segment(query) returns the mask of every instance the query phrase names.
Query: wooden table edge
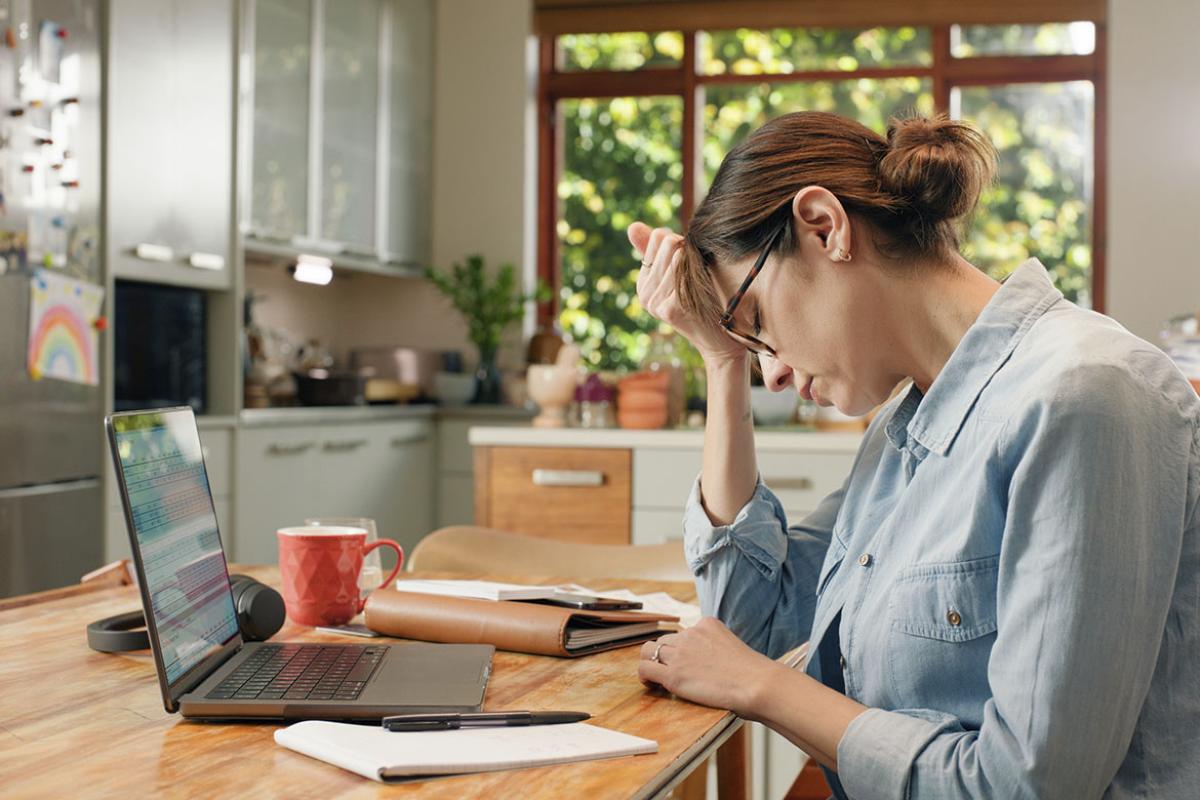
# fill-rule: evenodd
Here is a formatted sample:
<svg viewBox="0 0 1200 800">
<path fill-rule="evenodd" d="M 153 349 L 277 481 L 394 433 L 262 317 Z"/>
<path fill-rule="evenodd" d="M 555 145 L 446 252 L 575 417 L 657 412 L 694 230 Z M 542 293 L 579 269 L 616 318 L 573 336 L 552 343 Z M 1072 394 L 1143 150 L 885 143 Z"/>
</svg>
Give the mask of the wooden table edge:
<svg viewBox="0 0 1200 800">
<path fill-rule="evenodd" d="M 730 712 L 723 720 L 712 726 L 709 730 L 670 765 L 668 776 L 656 786 L 644 785 L 642 791 L 630 796 L 631 800 L 656 800 L 667 797 L 669 792 L 684 781 L 694 770 L 702 766 L 707 759 L 715 754 L 720 747 L 743 726 L 744 720 Z M 668 769 L 663 769 L 658 774 L 668 773 Z"/>
</svg>

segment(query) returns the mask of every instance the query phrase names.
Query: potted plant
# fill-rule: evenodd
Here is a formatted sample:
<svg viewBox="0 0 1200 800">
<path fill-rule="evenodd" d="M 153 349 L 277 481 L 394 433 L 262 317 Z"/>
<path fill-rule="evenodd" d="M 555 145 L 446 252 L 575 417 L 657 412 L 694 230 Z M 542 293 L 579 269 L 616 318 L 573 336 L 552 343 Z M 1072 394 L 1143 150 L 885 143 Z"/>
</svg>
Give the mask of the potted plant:
<svg viewBox="0 0 1200 800">
<path fill-rule="evenodd" d="M 521 318 L 526 301 L 549 299 L 549 289 L 541 281 L 533 292 L 525 293 L 519 292 L 514 267 L 511 263 L 502 264 L 498 269 L 494 280 L 489 280 L 483 256 L 477 254 L 466 257 L 465 263 L 456 263 L 449 272 L 427 268 L 424 274 L 465 318 L 468 326 L 468 336 L 478 350 L 479 364 L 476 373 L 476 389 L 471 403 L 498 403 L 501 398 L 500 376 L 497 367 L 497 357 L 503 331 L 513 322 Z"/>
</svg>

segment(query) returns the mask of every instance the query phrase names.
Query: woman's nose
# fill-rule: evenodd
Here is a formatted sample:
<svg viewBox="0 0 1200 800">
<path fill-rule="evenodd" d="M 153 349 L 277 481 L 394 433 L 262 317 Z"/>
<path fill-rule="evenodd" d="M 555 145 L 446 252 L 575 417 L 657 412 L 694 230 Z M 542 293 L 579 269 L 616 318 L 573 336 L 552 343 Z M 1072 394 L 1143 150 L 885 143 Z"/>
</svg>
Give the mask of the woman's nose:
<svg viewBox="0 0 1200 800">
<path fill-rule="evenodd" d="M 778 392 L 788 387 L 793 381 L 793 371 L 780 361 L 764 353 L 759 353 L 758 358 L 765 385 L 772 391 Z"/>
</svg>

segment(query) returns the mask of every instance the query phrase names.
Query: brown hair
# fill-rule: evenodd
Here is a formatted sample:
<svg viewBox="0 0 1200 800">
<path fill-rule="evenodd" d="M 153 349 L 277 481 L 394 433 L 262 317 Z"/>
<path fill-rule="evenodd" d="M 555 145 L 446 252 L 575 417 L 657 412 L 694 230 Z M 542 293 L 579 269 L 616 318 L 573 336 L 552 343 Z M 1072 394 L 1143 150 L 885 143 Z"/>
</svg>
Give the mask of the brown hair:
<svg viewBox="0 0 1200 800">
<path fill-rule="evenodd" d="M 696 210 L 684 238 L 683 258 L 677 273 L 677 289 L 685 309 L 716 318 L 723 310 L 710 274 L 710 268 L 758 253 L 778 226 L 792 216 L 791 198 L 804 186 L 823 186 L 835 195 L 849 214 L 868 223 L 876 249 L 903 265 L 918 260 L 942 261 L 959 248 L 961 224 L 974 208 L 983 189 L 995 178 L 997 156 L 994 147 L 978 129 L 945 116 L 892 118 L 885 138 L 858 122 L 829 113 L 809 111 L 786 114 L 763 125 L 726 155 L 704 200 Z M 787 226 L 777 246 L 779 253 L 791 253 L 795 243 L 791 224 Z"/>
</svg>

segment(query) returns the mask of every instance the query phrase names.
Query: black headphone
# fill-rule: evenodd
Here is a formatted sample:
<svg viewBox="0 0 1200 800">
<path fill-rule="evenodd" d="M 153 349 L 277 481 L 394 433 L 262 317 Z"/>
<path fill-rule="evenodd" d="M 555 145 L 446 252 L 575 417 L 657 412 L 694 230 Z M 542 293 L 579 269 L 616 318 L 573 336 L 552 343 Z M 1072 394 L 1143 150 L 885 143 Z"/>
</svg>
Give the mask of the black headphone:
<svg viewBox="0 0 1200 800">
<path fill-rule="evenodd" d="M 283 625 L 286 615 L 283 599 L 277 591 L 246 575 L 230 575 L 230 584 L 240 632 L 245 641 L 264 641 L 276 633 Z M 87 627 L 87 639 L 89 647 L 100 652 L 114 653 L 150 648 L 143 611 L 134 611 L 92 622 Z"/>
</svg>

